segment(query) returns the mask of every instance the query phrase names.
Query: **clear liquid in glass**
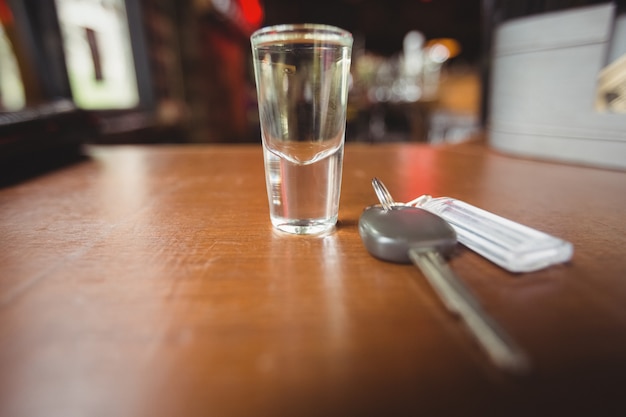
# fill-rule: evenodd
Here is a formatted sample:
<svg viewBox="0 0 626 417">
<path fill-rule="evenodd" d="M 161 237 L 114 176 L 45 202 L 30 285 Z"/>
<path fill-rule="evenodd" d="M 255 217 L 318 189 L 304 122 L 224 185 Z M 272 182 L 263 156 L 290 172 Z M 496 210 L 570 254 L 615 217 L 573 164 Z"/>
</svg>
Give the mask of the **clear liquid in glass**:
<svg viewBox="0 0 626 417">
<path fill-rule="evenodd" d="M 266 35 L 264 43 L 256 44 L 253 39 L 253 52 L 269 205 L 272 224 L 282 231 L 299 234 L 316 234 L 331 230 L 337 221 L 341 183 L 346 116 L 348 82 L 351 47 L 344 43 L 327 39 L 316 41 L 291 34 L 287 43 L 283 34 L 274 39 Z"/>
</svg>

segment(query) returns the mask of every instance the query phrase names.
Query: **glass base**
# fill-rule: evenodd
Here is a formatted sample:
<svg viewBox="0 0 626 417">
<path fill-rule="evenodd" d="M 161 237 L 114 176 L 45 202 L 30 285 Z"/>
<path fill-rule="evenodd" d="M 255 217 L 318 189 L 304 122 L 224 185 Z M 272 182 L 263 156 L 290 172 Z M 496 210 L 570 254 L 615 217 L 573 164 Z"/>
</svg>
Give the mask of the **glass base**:
<svg viewBox="0 0 626 417">
<path fill-rule="evenodd" d="M 283 232 L 300 235 L 313 235 L 325 233 L 332 231 L 335 227 L 337 220 L 338 219 L 334 218 L 333 219 L 317 220 L 296 220 L 276 219 L 272 219 L 272 223 L 275 228 Z"/>
</svg>

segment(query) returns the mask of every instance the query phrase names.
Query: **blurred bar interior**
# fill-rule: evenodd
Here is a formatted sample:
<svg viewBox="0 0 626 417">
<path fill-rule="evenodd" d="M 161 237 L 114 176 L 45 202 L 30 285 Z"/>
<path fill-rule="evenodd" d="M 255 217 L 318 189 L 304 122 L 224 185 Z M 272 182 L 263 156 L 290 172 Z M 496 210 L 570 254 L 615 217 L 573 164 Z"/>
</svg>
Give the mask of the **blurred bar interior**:
<svg viewBox="0 0 626 417">
<path fill-rule="evenodd" d="M 614 16 L 624 16 L 624 1 L 531 0 L 309 0 L 0 0 L 0 157 L 4 159 L 33 150 L 45 150 L 87 142 L 96 143 L 239 143 L 260 141 L 255 88 L 251 68 L 249 34 L 261 26 L 283 23 L 314 22 L 336 25 L 353 32 L 355 39 L 346 141 L 417 141 L 434 143 L 462 141 L 486 127 L 489 116 L 489 91 L 495 28 L 514 19 L 597 5 L 611 5 Z M 625 38 L 623 31 L 610 30 L 610 35 Z"/>
</svg>

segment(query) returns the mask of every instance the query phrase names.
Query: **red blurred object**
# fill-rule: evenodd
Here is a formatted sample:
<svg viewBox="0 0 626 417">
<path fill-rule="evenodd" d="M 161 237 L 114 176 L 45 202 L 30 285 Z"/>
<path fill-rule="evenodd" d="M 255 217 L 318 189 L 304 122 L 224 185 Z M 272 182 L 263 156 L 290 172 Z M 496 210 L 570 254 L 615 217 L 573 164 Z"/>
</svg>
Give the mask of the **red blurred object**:
<svg viewBox="0 0 626 417">
<path fill-rule="evenodd" d="M 0 24 L 7 25 L 12 23 L 13 21 L 13 16 L 10 9 L 7 4 L 5 0 L 0 0 Z M 257 0 L 253 0 L 251 1 L 255 1 Z"/>
<path fill-rule="evenodd" d="M 250 26 L 257 27 L 263 22 L 264 12 L 262 7 L 258 0 L 238 0 L 242 13 L 244 19 Z"/>
</svg>

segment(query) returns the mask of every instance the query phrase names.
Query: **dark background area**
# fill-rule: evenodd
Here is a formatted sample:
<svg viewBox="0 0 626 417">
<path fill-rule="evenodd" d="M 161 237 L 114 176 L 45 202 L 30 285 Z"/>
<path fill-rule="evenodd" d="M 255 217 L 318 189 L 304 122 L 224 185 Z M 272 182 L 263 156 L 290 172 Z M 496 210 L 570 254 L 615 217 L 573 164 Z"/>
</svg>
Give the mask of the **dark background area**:
<svg viewBox="0 0 626 417">
<path fill-rule="evenodd" d="M 374 53 L 389 56 L 401 50 L 404 36 L 411 30 L 417 30 L 423 33 L 427 39 L 438 38 L 453 38 L 458 40 L 462 47 L 462 58 L 469 61 L 475 61 L 480 58 L 481 48 L 481 0 L 475 0 L 334 0 L 301 1 L 265 0 L 265 25 L 281 23 L 301 23 L 305 22 L 330 24 L 339 26 L 350 31 L 363 42 L 366 49 Z"/>
<path fill-rule="evenodd" d="M 355 56 L 365 52 L 391 60 L 401 52 L 405 35 L 412 30 L 420 31 L 426 39 L 453 38 L 460 44 L 460 54 L 446 63 L 446 69 L 459 67 L 473 71 L 473 78 L 466 72 L 456 79 L 462 82 L 448 87 L 449 98 L 456 100 L 470 87 L 480 83 L 480 112 L 484 113 L 489 74 L 491 30 L 500 22 L 517 17 L 599 3 L 607 0 L 258 0 L 125 0 L 140 99 L 136 109 L 105 109 L 85 114 L 77 108 L 70 141 L 65 130 L 57 127 L 65 123 L 50 104 L 61 99 L 71 102 L 60 33 L 53 0 L 0 0 L 0 16 L 7 16 L 7 9 L 13 16 L 4 24 L 21 39 L 25 61 L 24 72 L 33 93 L 28 95 L 28 108 L 18 114 L 0 113 L 0 155 L 6 159 L 33 148 L 45 151 L 62 143 L 90 142 L 107 143 L 153 143 L 260 142 L 255 88 L 251 68 L 250 34 L 259 27 L 277 24 L 310 22 L 335 25 L 351 31 L 355 37 Z M 358 126 L 361 131 L 368 129 L 368 118 L 376 108 L 365 108 Z M 246 18 L 244 9 L 251 5 L 261 7 L 262 11 L 255 19 Z M 40 106 L 44 106 L 46 121 L 30 120 L 41 117 Z M 401 120 L 401 127 L 409 124 Z"/>
</svg>

